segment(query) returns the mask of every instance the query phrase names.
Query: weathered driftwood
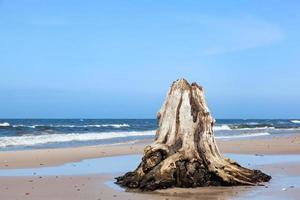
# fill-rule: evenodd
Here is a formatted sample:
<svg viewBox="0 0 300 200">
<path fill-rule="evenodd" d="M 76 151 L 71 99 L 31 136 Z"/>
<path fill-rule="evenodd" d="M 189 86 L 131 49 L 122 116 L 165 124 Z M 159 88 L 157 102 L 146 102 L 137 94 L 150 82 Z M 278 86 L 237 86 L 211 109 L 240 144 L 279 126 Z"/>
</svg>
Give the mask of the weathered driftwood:
<svg viewBox="0 0 300 200">
<path fill-rule="evenodd" d="M 258 170 L 253 170 L 245 168 L 220 154 L 214 137 L 213 130 L 214 120 L 211 116 L 204 97 L 203 89 L 195 83 L 190 85 L 186 80 L 180 79 L 173 83 L 157 116 L 158 126 L 156 133 L 155 141 L 144 149 L 144 155 L 140 164 L 135 171 L 129 172 L 122 176 L 116 178 L 116 183 L 122 186 L 130 188 L 137 188 L 143 190 L 152 190 L 171 187 L 173 186 L 180 187 L 220 186 L 249 185 L 258 185 L 271 179 L 271 177 Z"/>
</svg>

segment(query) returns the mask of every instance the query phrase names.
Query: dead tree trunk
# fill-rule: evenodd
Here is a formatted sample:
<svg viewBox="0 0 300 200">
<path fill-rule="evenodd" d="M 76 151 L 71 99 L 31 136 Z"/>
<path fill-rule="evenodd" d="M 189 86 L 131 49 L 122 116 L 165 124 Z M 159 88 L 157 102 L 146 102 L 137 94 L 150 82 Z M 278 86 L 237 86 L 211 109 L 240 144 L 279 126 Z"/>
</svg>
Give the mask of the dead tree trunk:
<svg viewBox="0 0 300 200">
<path fill-rule="evenodd" d="M 251 170 L 241 166 L 237 163 L 221 155 L 215 141 L 213 131 L 214 120 L 211 116 L 204 97 L 203 89 L 195 83 L 190 85 L 186 80 L 180 79 L 173 83 L 157 116 L 158 126 L 156 133 L 155 141 L 144 149 L 144 155 L 140 164 L 135 171 L 126 173 L 125 175 L 116 178 L 116 183 L 122 186 L 130 188 L 138 188 L 142 190 L 152 190 L 171 187 L 173 186 L 180 187 L 219 186 L 248 185 L 258 185 L 262 182 L 270 181 L 271 177 L 258 170 Z"/>
</svg>

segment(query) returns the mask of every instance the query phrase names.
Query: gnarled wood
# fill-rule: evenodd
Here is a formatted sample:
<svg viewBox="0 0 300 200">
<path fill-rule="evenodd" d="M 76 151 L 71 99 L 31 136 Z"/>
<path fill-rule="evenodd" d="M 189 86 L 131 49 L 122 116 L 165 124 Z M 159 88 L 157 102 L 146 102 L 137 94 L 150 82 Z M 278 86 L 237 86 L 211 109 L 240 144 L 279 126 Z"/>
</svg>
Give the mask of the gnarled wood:
<svg viewBox="0 0 300 200">
<path fill-rule="evenodd" d="M 173 186 L 180 187 L 214 186 L 253 185 L 257 185 L 265 181 L 269 181 L 271 177 L 258 170 L 253 170 L 242 167 L 237 163 L 223 156 L 219 151 L 214 138 L 213 130 L 214 120 L 211 116 L 204 97 L 203 89 L 195 83 L 190 85 L 186 80 L 180 79 L 173 83 L 157 116 L 158 126 L 156 133 L 155 141 L 150 145 L 145 148 L 142 161 L 135 171 L 126 173 L 125 175 L 116 178 L 116 184 L 130 188 L 138 188 L 144 190 L 152 190 L 171 187 Z"/>
</svg>

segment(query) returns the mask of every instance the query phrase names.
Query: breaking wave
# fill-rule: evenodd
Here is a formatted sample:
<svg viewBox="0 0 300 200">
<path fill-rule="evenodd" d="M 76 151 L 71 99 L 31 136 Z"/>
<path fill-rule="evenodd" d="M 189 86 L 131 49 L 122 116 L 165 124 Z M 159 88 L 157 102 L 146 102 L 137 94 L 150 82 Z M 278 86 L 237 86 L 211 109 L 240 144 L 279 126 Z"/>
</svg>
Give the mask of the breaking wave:
<svg viewBox="0 0 300 200">
<path fill-rule="evenodd" d="M 252 137 L 265 136 L 270 135 L 270 133 L 266 132 L 263 132 L 259 133 L 250 133 L 235 135 L 218 136 L 215 136 L 215 138 L 220 139 L 227 139 L 242 138 Z"/>
<path fill-rule="evenodd" d="M 214 131 L 218 131 L 235 130 L 255 130 L 270 129 L 274 129 L 276 128 L 271 125 L 269 125 L 263 124 L 265 125 L 249 124 L 233 125 L 228 125 L 222 124 L 224 125 L 216 125 L 213 127 Z M 281 127 L 284 128 L 286 127 Z"/>
<path fill-rule="evenodd" d="M 88 141 L 103 140 L 107 139 L 120 138 L 138 136 L 151 136 L 155 134 L 155 131 L 143 131 L 139 132 L 133 131 L 131 132 L 115 132 L 85 133 L 86 134 L 79 133 L 59 134 L 55 134 L 33 135 L 25 135 L 21 136 L 5 137 L 0 137 L 0 146 L 1 148 L 11 146 L 31 146 L 50 143 L 66 142 L 81 141 Z"/>
<path fill-rule="evenodd" d="M 9 127 L 11 125 L 9 123 L 5 122 L 4 123 L 0 123 L 0 127 Z"/>
<path fill-rule="evenodd" d="M 289 120 L 293 123 L 299 124 L 300 122 L 300 120 Z"/>
<path fill-rule="evenodd" d="M 213 127 L 214 131 L 227 130 L 231 130 L 231 128 L 227 125 L 219 125 L 221 126 L 217 125 Z"/>
<path fill-rule="evenodd" d="M 111 139 L 116 138 L 136 137 L 151 136 L 155 136 L 155 130 L 150 131 L 142 131 L 120 132 L 94 132 L 82 134 L 82 133 L 57 134 L 30 135 L 4 137 L 0 137 L 0 148 L 10 147 L 15 146 L 30 146 L 41 145 L 51 143 L 56 143 L 77 142 L 94 141 Z M 266 136 L 271 134 L 267 132 L 263 132 L 261 133 L 247 133 L 235 135 L 228 135 L 214 136 L 218 139 L 227 139 L 242 138 L 251 137 Z"/>
<path fill-rule="evenodd" d="M 109 127 L 118 128 L 127 127 L 131 127 L 129 126 L 131 125 L 123 123 L 125 124 L 100 124 L 82 125 L 45 125 L 41 124 L 31 125 L 25 125 L 21 124 L 17 125 L 13 125 L 13 127 L 20 127 L 37 128 L 48 128 L 46 127 L 53 128 L 91 128 L 96 127 L 94 128 Z"/>
</svg>

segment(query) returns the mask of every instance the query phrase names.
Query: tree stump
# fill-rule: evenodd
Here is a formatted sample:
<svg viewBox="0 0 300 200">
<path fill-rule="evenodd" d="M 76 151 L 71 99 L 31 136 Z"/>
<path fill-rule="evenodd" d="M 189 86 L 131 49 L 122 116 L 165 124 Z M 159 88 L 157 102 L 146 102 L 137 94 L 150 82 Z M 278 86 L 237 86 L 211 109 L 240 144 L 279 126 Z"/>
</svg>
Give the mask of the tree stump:
<svg viewBox="0 0 300 200">
<path fill-rule="evenodd" d="M 259 170 L 253 170 L 242 167 L 234 161 L 227 158 L 220 154 L 214 137 L 213 130 L 214 120 L 211 116 L 205 100 L 203 89 L 195 83 L 189 84 L 185 79 L 179 79 L 173 83 L 157 116 L 158 126 L 156 133 L 155 141 L 144 149 L 144 155 L 141 162 L 135 171 L 129 172 L 122 176 L 116 178 L 116 183 L 124 187 L 145 190 L 152 190 L 173 187 L 227 186 L 244 185 L 261 185 L 261 183 L 269 181 L 272 178 Z"/>
</svg>

